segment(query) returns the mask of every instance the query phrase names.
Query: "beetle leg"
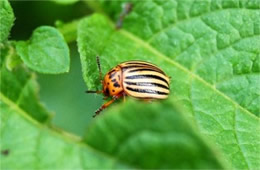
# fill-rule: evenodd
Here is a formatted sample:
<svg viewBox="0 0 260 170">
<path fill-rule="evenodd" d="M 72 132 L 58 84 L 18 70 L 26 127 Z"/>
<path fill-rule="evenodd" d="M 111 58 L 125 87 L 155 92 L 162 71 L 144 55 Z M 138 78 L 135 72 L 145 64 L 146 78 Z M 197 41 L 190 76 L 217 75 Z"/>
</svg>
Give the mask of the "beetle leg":
<svg viewBox="0 0 260 170">
<path fill-rule="evenodd" d="M 106 108 L 116 100 L 122 96 L 122 94 L 120 94 L 116 96 L 113 96 L 111 100 L 102 105 L 95 113 L 96 114 L 92 116 L 95 117 L 100 113 L 100 112 Z"/>
<path fill-rule="evenodd" d="M 95 115 L 92 116 L 95 117 L 100 113 L 100 112 L 106 108 L 116 100 L 114 97 L 113 99 L 109 101 L 104 104 L 96 111 L 95 110 Z"/>
</svg>

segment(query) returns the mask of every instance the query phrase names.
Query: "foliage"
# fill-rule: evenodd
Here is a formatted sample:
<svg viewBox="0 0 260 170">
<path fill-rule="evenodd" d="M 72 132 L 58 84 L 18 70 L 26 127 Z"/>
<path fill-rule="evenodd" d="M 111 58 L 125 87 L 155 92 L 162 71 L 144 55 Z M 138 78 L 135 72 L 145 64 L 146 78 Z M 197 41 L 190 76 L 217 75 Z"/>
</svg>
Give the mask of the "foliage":
<svg viewBox="0 0 260 170">
<path fill-rule="evenodd" d="M 10 5 L 7 1 L 2 1 L 0 7 L 8 12 L 1 12 L 1 18 L 11 18 L 7 21 L 2 23 L 5 31 L 1 37 L 1 102 L 0 128 L 1 136 L 0 148 L 1 152 L 1 169 L 24 169 L 121 168 L 176 168 L 191 169 L 195 168 L 220 169 L 257 169 L 260 165 L 259 155 L 260 151 L 260 128 L 259 124 L 260 106 L 259 102 L 260 94 L 259 82 L 260 78 L 260 26 L 259 21 L 260 13 L 258 0 L 242 1 L 237 0 L 229 1 L 153 1 L 132 1 L 133 9 L 125 18 L 122 29 L 116 30 L 114 24 L 119 17 L 125 2 L 121 1 L 110 1 L 88 2 L 89 6 L 102 13 L 91 15 L 70 23 L 57 25 L 58 29 L 44 25 L 36 29 L 28 41 L 4 41 L 8 35 L 13 22 L 13 14 Z M 54 128 L 50 121 L 51 115 L 49 111 L 43 107 L 38 98 L 38 86 L 35 77 L 38 72 L 52 74 L 63 73 L 69 71 L 70 61 L 68 43 L 76 40 L 81 60 L 83 77 L 88 89 L 100 89 L 95 55 L 100 56 L 103 73 L 123 61 L 134 59 L 149 61 L 156 64 L 166 72 L 171 78 L 171 94 L 167 100 L 149 103 L 128 99 L 126 103 L 118 102 L 106 110 L 89 124 L 84 137 L 80 138 L 62 130 Z"/>
<path fill-rule="evenodd" d="M 1 0 L 0 3 L 0 10 L 1 8 L 0 15 L 0 19 L 1 23 L 0 30 L 0 42 L 2 42 L 6 40 L 8 36 L 14 21 L 14 15 L 11 7 L 7 0 Z"/>
<path fill-rule="evenodd" d="M 68 72 L 69 70 L 69 62 L 70 64 L 69 51 L 68 46 L 60 32 L 56 29 L 52 27 L 46 26 L 41 26 L 35 30 L 32 36 L 28 42 L 24 42 L 22 41 L 17 43 L 16 47 L 18 55 L 20 55 L 22 59 L 27 66 L 33 70 L 44 73 L 50 73 L 54 74 Z"/>
</svg>

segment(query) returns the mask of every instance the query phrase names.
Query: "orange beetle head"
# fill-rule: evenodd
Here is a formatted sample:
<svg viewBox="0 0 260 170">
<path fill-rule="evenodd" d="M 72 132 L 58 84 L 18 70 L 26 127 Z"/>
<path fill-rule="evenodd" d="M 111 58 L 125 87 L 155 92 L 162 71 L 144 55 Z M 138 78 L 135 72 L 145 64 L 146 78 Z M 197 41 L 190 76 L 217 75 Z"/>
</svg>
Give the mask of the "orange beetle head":
<svg viewBox="0 0 260 170">
<path fill-rule="evenodd" d="M 105 76 L 103 82 L 103 94 L 106 96 L 115 96 L 122 92 L 123 91 L 122 82 L 122 71 L 120 67 L 118 66 L 108 72 Z"/>
</svg>

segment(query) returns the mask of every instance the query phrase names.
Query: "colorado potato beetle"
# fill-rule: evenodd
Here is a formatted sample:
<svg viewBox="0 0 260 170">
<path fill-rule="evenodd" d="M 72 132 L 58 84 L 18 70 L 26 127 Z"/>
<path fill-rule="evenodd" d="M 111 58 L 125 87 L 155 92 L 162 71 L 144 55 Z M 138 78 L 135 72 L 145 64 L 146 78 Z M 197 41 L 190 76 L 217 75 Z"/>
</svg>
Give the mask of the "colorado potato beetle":
<svg viewBox="0 0 260 170">
<path fill-rule="evenodd" d="M 155 65 L 148 62 L 135 60 L 123 62 L 119 64 L 109 71 L 102 80 L 102 73 L 100 65 L 99 57 L 97 55 L 97 63 L 99 71 L 99 75 L 101 83 L 103 86 L 102 90 L 98 91 L 94 91 L 90 90 L 85 92 L 90 93 L 101 93 L 106 97 L 112 97 L 112 99 L 101 106 L 95 113 L 94 117 L 97 115 L 115 101 L 121 97 L 129 96 L 140 99 L 144 100 L 165 99 L 168 97 L 170 91 L 169 88 L 170 80 L 168 76 L 159 68 Z"/>
</svg>

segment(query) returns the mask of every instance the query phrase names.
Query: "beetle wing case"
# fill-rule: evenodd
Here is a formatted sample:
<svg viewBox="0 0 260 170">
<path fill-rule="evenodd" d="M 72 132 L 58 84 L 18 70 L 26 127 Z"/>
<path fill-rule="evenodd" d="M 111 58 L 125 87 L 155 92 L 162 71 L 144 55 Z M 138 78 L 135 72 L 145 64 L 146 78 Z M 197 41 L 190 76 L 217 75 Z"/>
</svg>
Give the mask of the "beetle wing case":
<svg viewBox="0 0 260 170">
<path fill-rule="evenodd" d="M 163 71 L 155 65 L 147 62 L 139 61 L 130 61 L 122 63 L 120 65 L 123 71 L 123 82 L 124 92 L 128 95 L 136 98 L 145 99 L 163 99 L 167 98 L 170 91 L 169 90 L 169 79 Z"/>
</svg>

